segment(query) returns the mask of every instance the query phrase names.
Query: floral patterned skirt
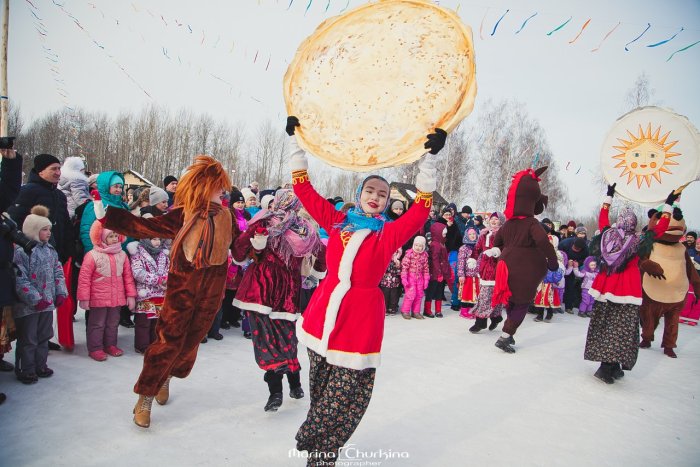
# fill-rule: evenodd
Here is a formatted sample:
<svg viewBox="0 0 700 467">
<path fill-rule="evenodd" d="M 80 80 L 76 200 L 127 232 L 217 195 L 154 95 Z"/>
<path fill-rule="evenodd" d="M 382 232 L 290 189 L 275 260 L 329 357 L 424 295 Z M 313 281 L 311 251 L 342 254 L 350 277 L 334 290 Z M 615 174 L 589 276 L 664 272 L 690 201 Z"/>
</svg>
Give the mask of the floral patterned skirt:
<svg viewBox="0 0 700 467">
<path fill-rule="evenodd" d="M 309 377 L 311 404 L 306 420 L 299 429 L 296 438 L 298 451 L 309 451 L 307 466 L 324 465 L 334 465 L 340 450 L 344 446 L 356 429 L 364 415 L 371 399 L 376 371 L 375 368 L 356 370 L 328 364 L 325 358 L 309 349 L 310 371 Z"/>
<path fill-rule="evenodd" d="M 477 303 L 471 312 L 478 318 L 494 318 L 501 317 L 504 306 L 500 304 L 494 307 L 492 305 L 492 299 L 494 291 L 494 286 L 490 285 L 484 285 L 481 283 L 479 295 L 477 299 Z"/>
<path fill-rule="evenodd" d="M 630 370 L 634 367 L 638 356 L 640 331 L 639 310 L 638 305 L 596 301 L 593 307 L 593 314 L 589 324 L 584 355 L 585 360 L 610 363 L 618 362 L 622 365 L 623 369 Z"/>
<path fill-rule="evenodd" d="M 164 301 L 164 297 L 153 297 L 153 298 L 142 300 L 137 302 L 136 310 L 135 308 L 134 313 L 141 313 L 146 314 L 147 318 L 152 319 L 156 319 L 160 317 L 160 316 Z"/>
</svg>

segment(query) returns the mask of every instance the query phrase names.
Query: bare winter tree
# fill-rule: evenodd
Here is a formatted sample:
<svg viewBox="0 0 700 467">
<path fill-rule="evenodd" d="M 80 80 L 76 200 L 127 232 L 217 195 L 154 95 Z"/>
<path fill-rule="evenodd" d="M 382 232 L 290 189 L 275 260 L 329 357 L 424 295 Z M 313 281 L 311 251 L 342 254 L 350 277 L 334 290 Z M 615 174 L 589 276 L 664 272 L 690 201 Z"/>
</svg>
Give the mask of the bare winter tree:
<svg viewBox="0 0 700 467">
<path fill-rule="evenodd" d="M 651 100 L 655 92 L 650 83 L 649 76 L 643 71 L 636 79 L 634 85 L 628 91 L 624 100 L 624 107 L 623 112 L 628 112 L 636 108 L 651 105 Z"/>
<path fill-rule="evenodd" d="M 568 195 L 558 174 L 557 163 L 552 157 L 544 130 L 536 120 L 529 116 L 523 104 L 512 100 L 489 101 L 484 104 L 478 118 L 473 124 L 476 141 L 473 145 L 473 159 L 470 163 L 474 166 L 477 175 L 474 185 L 475 199 L 478 210 L 490 211 L 503 209 L 513 174 L 534 165 L 538 167 L 548 165 L 548 169 L 542 177 L 541 187 L 543 192 L 549 196 L 549 203 L 545 215 L 555 217 L 569 209 Z"/>
</svg>

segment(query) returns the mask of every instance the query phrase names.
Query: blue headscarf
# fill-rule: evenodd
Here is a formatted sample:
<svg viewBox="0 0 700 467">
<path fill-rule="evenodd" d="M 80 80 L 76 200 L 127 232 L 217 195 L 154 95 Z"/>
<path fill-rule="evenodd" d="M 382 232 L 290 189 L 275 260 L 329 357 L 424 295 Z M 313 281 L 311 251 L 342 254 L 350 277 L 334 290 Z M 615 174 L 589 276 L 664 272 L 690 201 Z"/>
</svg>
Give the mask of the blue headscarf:
<svg viewBox="0 0 700 467">
<path fill-rule="evenodd" d="M 372 179 L 378 179 L 388 183 L 383 177 L 376 175 L 371 175 L 363 180 L 358 186 L 355 192 L 354 200 L 355 206 L 348 210 L 346 217 L 343 222 L 335 226 L 342 231 L 353 232 L 362 229 L 369 229 L 372 231 L 381 231 L 388 220 L 386 213 L 390 207 L 388 197 L 387 203 L 382 213 L 373 215 L 364 212 L 361 206 L 360 199 L 363 188 L 366 182 Z"/>
</svg>

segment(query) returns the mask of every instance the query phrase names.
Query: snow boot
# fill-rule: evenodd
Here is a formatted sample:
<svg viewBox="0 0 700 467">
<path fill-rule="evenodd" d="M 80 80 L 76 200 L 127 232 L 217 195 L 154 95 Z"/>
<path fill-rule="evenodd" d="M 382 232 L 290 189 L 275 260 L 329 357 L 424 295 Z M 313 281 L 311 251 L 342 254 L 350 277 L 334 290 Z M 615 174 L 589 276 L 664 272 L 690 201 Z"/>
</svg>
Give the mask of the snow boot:
<svg viewBox="0 0 700 467">
<path fill-rule="evenodd" d="M 639 346 L 639 348 L 650 348 L 651 346 L 651 341 L 648 340 L 643 338 L 640 343 Z"/>
<path fill-rule="evenodd" d="M 424 318 L 424 316 L 419 313 L 412 313 L 412 316 L 413 318 L 423 320 Z M 408 317 L 407 319 L 409 319 Z"/>
<path fill-rule="evenodd" d="M 624 372 L 621 367 L 620 363 L 613 363 L 612 365 L 611 372 L 611 376 L 616 380 L 620 379 L 624 377 Z"/>
<path fill-rule="evenodd" d="M 102 350 L 98 350 L 90 352 L 89 351 L 89 356 L 94 360 L 99 362 L 107 360 L 107 354 Z"/>
<path fill-rule="evenodd" d="M 22 383 L 27 385 L 36 383 L 38 381 L 38 377 L 36 373 L 18 372 L 16 375 L 17 379 Z"/>
<path fill-rule="evenodd" d="M 672 348 L 667 348 L 669 347 L 665 348 L 664 349 L 664 354 L 669 357 L 672 358 L 677 358 L 677 355 Z"/>
<path fill-rule="evenodd" d="M 159 390 L 155 398 L 156 402 L 160 405 L 165 405 L 169 399 L 169 384 L 172 376 L 168 376 L 168 377 Z"/>
<path fill-rule="evenodd" d="M 441 312 L 442 304 L 443 303 L 439 300 L 436 300 L 435 305 L 435 317 L 442 318 L 443 316 Z"/>
<path fill-rule="evenodd" d="M 544 310 L 542 309 L 538 309 L 537 313 L 536 311 L 536 316 L 534 319 L 535 322 L 542 322 L 543 320 L 543 316 Z"/>
<path fill-rule="evenodd" d="M 424 309 L 424 316 L 429 318 L 433 318 L 434 316 L 431 312 L 431 300 L 425 300 Z M 438 303 L 438 301 L 435 302 Z"/>
<path fill-rule="evenodd" d="M 280 391 L 279 393 L 275 393 L 270 395 L 264 409 L 267 412 L 275 412 L 281 407 L 283 400 L 283 395 Z"/>
<path fill-rule="evenodd" d="M 488 327 L 489 331 L 494 331 L 503 320 L 504 319 L 500 316 L 495 317 L 497 318 L 491 318 L 491 323 Z"/>
<path fill-rule="evenodd" d="M 613 384 L 615 381 L 611 373 L 612 368 L 612 364 L 604 362 L 602 362 L 600 366 L 596 372 L 595 372 L 594 376 L 607 384 Z"/>
<path fill-rule="evenodd" d="M 104 351 L 109 355 L 113 357 L 118 357 L 123 355 L 124 351 L 116 346 L 107 346 Z"/>
<path fill-rule="evenodd" d="M 150 425 L 151 408 L 154 397 L 150 396 L 139 395 L 139 398 L 133 411 L 134 416 L 133 419 L 134 423 L 139 426 L 147 429 Z"/>
<path fill-rule="evenodd" d="M 511 354 L 516 352 L 516 350 L 511 346 L 510 342 L 510 338 L 508 338 L 498 337 L 500 338 L 496 341 L 495 346 L 500 349 L 507 353 Z"/>
<path fill-rule="evenodd" d="M 1 356 L 0 357 L 0 371 L 5 372 L 9 372 L 14 370 L 14 365 L 10 363 L 3 360 Z"/>
<path fill-rule="evenodd" d="M 567 309 L 566 307 L 565 312 L 569 314 L 574 314 L 572 309 L 568 308 Z"/>
<path fill-rule="evenodd" d="M 291 373 L 287 373 L 287 378 L 290 388 L 290 392 L 289 394 L 291 398 L 298 399 L 302 399 L 304 396 L 304 392 L 301 385 L 300 372 L 299 371 Z"/>
<path fill-rule="evenodd" d="M 549 309 L 547 309 L 546 317 L 544 318 L 545 322 L 551 322 L 553 315 L 553 311 L 550 307 Z"/>
<path fill-rule="evenodd" d="M 476 318 L 476 322 L 473 326 L 469 328 L 469 332 L 476 334 L 487 327 L 487 319 L 485 318 Z"/>
<path fill-rule="evenodd" d="M 55 373 L 52 369 L 48 367 L 43 367 L 45 368 L 36 371 L 36 375 L 41 378 L 46 378 L 50 377 Z"/>
<path fill-rule="evenodd" d="M 401 314 L 404 319 L 410 320 L 411 318 L 411 313 L 407 312 L 402 312 Z"/>
</svg>

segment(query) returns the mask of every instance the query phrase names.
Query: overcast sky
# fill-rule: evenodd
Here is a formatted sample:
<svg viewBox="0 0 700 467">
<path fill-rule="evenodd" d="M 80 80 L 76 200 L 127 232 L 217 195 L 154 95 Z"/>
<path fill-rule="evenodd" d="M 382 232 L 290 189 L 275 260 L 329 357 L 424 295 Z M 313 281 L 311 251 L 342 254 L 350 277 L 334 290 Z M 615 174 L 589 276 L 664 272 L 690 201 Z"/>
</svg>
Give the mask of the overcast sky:
<svg viewBox="0 0 700 467">
<path fill-rule="evenodd" d="M 151 101 L 176 109 L 183 106 L 253 127 L 266 118 L 283 124 L 285 114 L 282 93 L 282 77 L 297 47 L 324 19 L 366 2 L 355 0 L 294 0 L 289 8 L 290 0 L 182 1 L 165 0 L 111 1 L 56 0 L 64 8 L 45 0 L 19 0 L 10 1 L 9 95 L 28 121 L 68 105 L 115 114 L 126 109 L 137 111 Z M 700 40 L 700 0 L 568 1 L 445 1 L 437 2 L 458 11 L 463 21 L 473 29 L 476 52 L 478 93 L 474 112 L 488 98 L 515 98 L 525 103 L 530 114 L 542 124 L 578 212 L 588 214 L 601 199 L 601 193 L 590 185 L 597 171 L 603 139 L 617 117 L 625 113 L 624 96 L 641 72 L 647 72 L 655 92 L 652 101 L 687 116 L 696 126 L 700 125 L 700 44 L 667 60 L 674 51 Z M 700 229 L 700 182 L 686 189 L 682 202 L 689 224 Z M 673 40 L 656 48 L 646 46 L 672 37 L 682 27 L 686 28 Z M 621 23 L 595 53 L 591 52 L 617 23 Z M 651 22 L 651 28 L 625 52 L 625 45 L 641 34 Z M 559 31 L 546 35 L 570 18 L 570 22 Z M 536 12 L 519 34 L 515 34 L 525 20 Z M 578 39 L 571 43 L 589 18 L 589 22 Z M 508 9 L 493 35 L 493 28 Z"/>
</svg>

